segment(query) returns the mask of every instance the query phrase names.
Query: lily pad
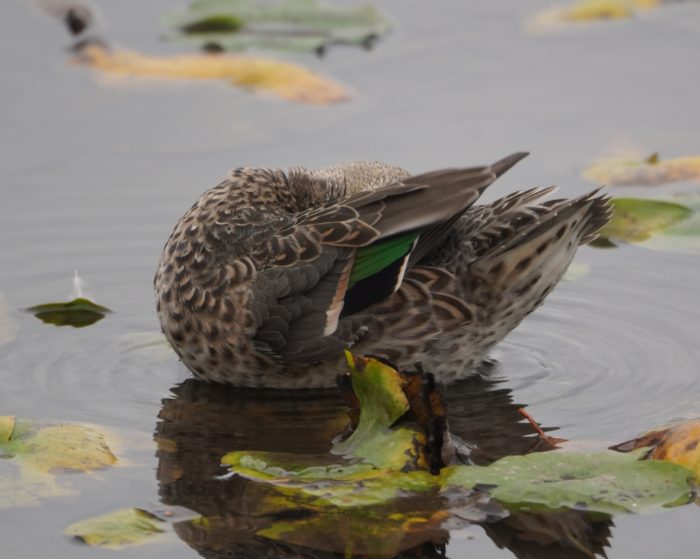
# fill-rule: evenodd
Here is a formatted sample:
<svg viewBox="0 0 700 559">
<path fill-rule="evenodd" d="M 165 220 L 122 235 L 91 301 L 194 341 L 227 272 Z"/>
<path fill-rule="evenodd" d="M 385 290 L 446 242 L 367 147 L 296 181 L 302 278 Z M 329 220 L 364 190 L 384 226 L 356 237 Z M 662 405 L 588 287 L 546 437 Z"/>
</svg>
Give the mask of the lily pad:
<svg viewBox="0 0 700 559">
<path fill-rule="evenodd" d="M 624 185 L 653 186 L 678 181 L 700 181 L 700 156 L 690 156 L 667 159 L 666 160 L 659 158 L 658 154 L 653 154 L 645 159 L 621 158 L 612 158 L 603 160 L 590 167 L 583 172 L 584 177 L 599 184 L 612 185 Z"/>
<path fill-rule="evenodd" d="M 571 27 L 573 25 L 578 25 L 602 21 L 618 20 L 632 18 L 640 11 L 660 7 L 665 0 L 579 0 L 568 5 L 548 9 L 538 14 L 530 21 L 528 26 L 531 31 L 539 33 Z"/>
<path fill-rule="evenodd" d="M 89 43 L 80 50 L 74 61 L 107 75 L 117 77 L 198 80 L 221 80 L 254 91 L 269 94 L 285 100 L 315 105 L 325 105 L 346 101 L 349 97 L 347 90 L 337 83 L 296 64 L 254 57 L 213 54 L 206 54 L 163 56 L 152 56 L 133 51 L 110 49 L 96 43 Z"/>
<path fill-rule="evenodd" d="M 486 467 L 474 466 L 450 466 L 441 473 L 446 487 L 456 486 L 466 488 L 480 487 L 486 489 L 493 498 L 511 510 L 528 511 L 569 509 L 603 513 L 631 512 L 635 513 L 657 511 L 661 509 L 686 504 L 694 499 L 694 493 L 689 483 L 690 470 L 674 464 L 651 461 L 640 461 L 634 456 L 611 453 L 569 453 L 562 450 L 521 456 L 506 457 Z"/>
<path fill-rule="evenodd" d="M 269 0 L 265 2 L 257 2 L 250 0 L 196 0 L 190 4 L 186 14 L 171 18 L 170 25 L 179 32 L 177 37 L 199 47 L 208 48 L 215 44 L 219 50 L 237 51 L 256 49 L 324 52 L 329 45 L 353 45 L 369 48 L 381 36 L 387 32 L 389 27 L 387 21 L 370 5 L 346 6 L 325 4 L 316 0 Z"/>
<path fill-rule="evenodd" d="M 0 416 L 0 444 L 6 443 L 9 441 L 14 430 L 15 422 L 16 420 L 14 416 Z"/>
<path fill-rule="evenodd" d="M 95 303 L 85 298 L 80 297 L 67 302 L 50 303 L 34 306 L 26 309 L 45 323 L 60 326 L 71 326 L 77 328 L 88 326 L 93 324 L 104 318 L 111 310 Z"/>
<path fill-rule="evenodd" d="M 102 434 L 88 427 L 72 424 L 62 424 L 41 426 L 29 421 L 15 421 L 13 417 L 3 416 L 0 420 L 0 454 L 2 471 L 0 487 L 0 508 L 32 505 L 38 503 L 41 498 L 71 493 L 69 489 L 59 482 L 56 475 L 64 473 L 89 472 L 106 468 L 115 464 L 117 459 L 110 450 Z"/>
<path fill-rule="evenodd" d="M 640 244 L 648 248 L 693 253 L 700 251 L 700 198 L 693 196 L 684 196 L 669 200 L 660 200 L 636 198 L 614 198 L 613 203 L 615 210 L 612 220 L 600 231 L 600 238 L 593 242 L 592 246 L 604 247 L 613 246 L 619 241 Z"/>
<path fill-rule="evenodd" d="M 576 22 L 580 22 L 602 20 L 626 18 L 632 17 L 637 9 L 645 9 L 657 7 L 661 4 L 661 0 L 580 0 L 563 11 L 563 15 L 566 20 Z"/>
<path fill-rule="evenodd" d="M 119 510 L 72 524 L 65 530 L 65 534 L 91 546 L 97 546 L 112 549 L 118 549 L 156 542 L 165 531 L 166 523 L 154 515 L 142 509 L 133 508 Z"/>
</svg>

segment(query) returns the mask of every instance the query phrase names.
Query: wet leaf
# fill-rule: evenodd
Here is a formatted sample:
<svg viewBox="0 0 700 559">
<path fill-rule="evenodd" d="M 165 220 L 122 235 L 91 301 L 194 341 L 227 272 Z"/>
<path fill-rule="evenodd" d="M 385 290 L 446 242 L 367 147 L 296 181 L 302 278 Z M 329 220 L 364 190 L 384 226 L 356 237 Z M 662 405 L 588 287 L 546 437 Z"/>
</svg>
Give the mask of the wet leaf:
<svg viewBox="0 0 700 559">
<path fill-rule="evenodd" d="M 180 32 L 177 37 L 199 47 L 208 48 L 215 44 L 220 50 L 239 51 L 250 49 L 258 49 L 323 52 L 328 46 L 341 44 L 371 47 L 377 39 L 388 31 L 388 22 L 370 5 L 351 6 L 323 4 L 317 0 L 275 0 L 262 3 L 249 0 L 196 0 L 191 3 L 187 13 L 171 19 L 170 25 Z"/>
<path fill-rule="evenodd" d="M 0 444 L 7 443 L 10 439 L 12 435 L 14 429 L 15 423 L 15 416 L 0 416 Z"/>
<path fill-rule="evenodd" d="M 151 543 L 157 540 L 160 535 L 164 533 L 166 524 L 155 516 L 145 510 L 133 508 L 119 510 L 89 519 L 77 522 L 71 525 L 65 530 L 65 534 L 73 537 L 90 546 L 97 546 L 112 549 L 119 549 Z"/>
<path fill-rule="evenodd" d="M 207 54 L 162 56 L 151 56 L 132 51 L 120 50 L 110 50 L 97 44 L 90 44 L 81 49 L 75 61 L 111 76 L 196 80 L 222 80 L 237 86 L 272 95 L 290 101 L 318 105 L 325 105 L 348 100 L 349 94 L 342 86 L 303 67 L 292 63 L 244 56 Z"/>
<path fill-rule="evenodd" d="M 34 306 L 26 309 L 45 323 L 60 326 L 71 326 L 77 328 L 83 327 L 91 325 L 104 318 L 111 310 L 105 307 L 98 305 L 86 298 L 76 298 L 71 301 L 45 304 Z"/>
<path fill-rule="evenodd" d="M 614 198 L 612 202 L 614 207 L 614 214 L 612 219 L 600 232 L 601 237 L 616 239 L 628 242 L 638 242 L 646 240 L 656 233 L 663 231 L 686 220 L 693 215 L 693 211 L 689 208 L 680 204 L 659 200 L 632 198 Z"/>
<path fill-rule="evenodd" d="M 680 252 L 696 253 L 700 252 L 700 197 L 685 195 L 669 200 L 663 200 L 628 198 L 613 198 L 615 212 L 612 219 L 600 232 L 600 237 L 591 246 L 608 248 L 616 246 L 621 242 L 629 242 L 639 244 L 647 248 Z"/>
<path fill-rule="evenodd" d="M 529 29 L 536 33 L 540 33 L 570 27 L 575 24 L 583 24 L 602 21 L 626 19 L 634 17 L 638 11 L 662 6 L 663 0 L 579 0 L 568 5 L 548 9 L 534 17 L 528 24 Z"/>
<path fill-rule="evenodd" d="M 80 425 L 64 424 L 40 426 L 28 421 L 13 421 L 14 418 L 2 417 L 0 421 L 0 429 L 4 433 L 0 438 L 0 458 L 6 458 L 0 461 L 3 473 L 0 485 L 0 508 L 31 505 L 36 504 L 41 498 L 71 493 L 69 489 L 60 484 L 54 476 L 58 473 L 90 472 L 106 468 L 115 464 L 117 460 L 108 447 L 103 435 L 92 429 Z"/>
<path fill-rule="evenodd" d="M 390 429 L 409 409 L 409 402 L 404 390 L 407 381 L 395 368 L 374 358 L 356 357 L 346 351 L 347 364 L 350 371 L 352 387 L 360 406 L 359 423 L 353 432 L 346 440 L 334 444 L 332 452 L 349 458 L 359 458 L 365 463 L 378 467 L 399 470 L 408 466 L 407 457 L 414 461 L 415 467 L 426 469 L 425 458 L 421 456 L 420 449 L 426 442 L 424 434 L 412 429 Z"/>
<path fill-rule="evenodd" d="M 676 181 L 700 181 L 700 156 L 693 156 L 681 157 L 664 160 L 659 158 L 658 154 L 654 154 L 644 159 L 635 159 L 613 158 L 603 160 L 590 167 L 583 172 L 584 177 L 599 184 L 612 185 L 623 185 L 654 186 Z"/>
<path fill-rule="evenodd" d="M 488 466 L 450 466 L 441 473 L 446 487 L 456 486 L 466 488 L 483 487 L 496 500 L 511 510 L 550 510 L 569 509 L 603 513 L 646 512 L 688 503 L 694 496 L 689 481 L 690 472 L 685 468 L 674 464 L 649 461 L 639 461 L 635 455 L 623 455 L 612 453 L 569 453 L 564 450 L 503 458 Z"/>
<path fill-rule="evenodd" d="M 700 419 L 693 419 L 675 423 L 669 426 L 649 432 L 635 439 L 610 447 L 614 451 L 627 452 L 641 448 L 646 448 L 650 451 L 644 457 L 649 460 L 661 460 L 682 466 L 693 472 L 698 480 L 700 480 Z"/>
<path fill-rule="evenodd" d="M 580 0 L 563 11 L 563 18 L 569 21 L 580 22 L 601 20 L 627 18 L 632 17 L 637 9 L 644 9 L 656 7 L 661 4 L 661 0 Z"/>
</svg>

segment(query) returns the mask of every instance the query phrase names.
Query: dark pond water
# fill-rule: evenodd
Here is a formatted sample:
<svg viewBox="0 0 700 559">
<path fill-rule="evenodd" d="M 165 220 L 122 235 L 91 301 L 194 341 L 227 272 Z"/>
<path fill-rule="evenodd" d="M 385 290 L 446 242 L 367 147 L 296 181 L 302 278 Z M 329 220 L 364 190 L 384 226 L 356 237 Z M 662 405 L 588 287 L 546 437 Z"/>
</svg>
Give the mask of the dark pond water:
<svg viewBox="0 0 700 559">
<path fill-rule="evenodd" d="M 622 149 L 673 156 L 697 153 L 700 146 L 700 63 L 700 7 L 692 2 L 649 12 L 638 18 L 539 35 L 526 32 L 526 21 L 551 3 L 515 0 L 428 3 L 415 0 L 383 0 L 378 3 L 393 21 L 394 32 L 371 52 L 338 48 L 322 60 L 300 56 L 303 62 L 345 83 L 356 92 L 353 101 L 324 109 L 265 99 L 216 83 L 106 82 L 85 69 L 67 65 L 65 32 L 27 0 L 9 0 L 3 4 L 0 58 L 0 147 L 0 289 L 16 334 L 0 348 L 0 413 L 35 419 L 96 424 L 117 436 L 123 466 L 71 482 L 80 495 L 45 500 L 39 507 L 0 511 L 0 555 L 3 559 L 107 557 L 115 553 L 77 545 L 62 535 L 66 524 L 120 507 L 180 504 L 205 513 L 235 509 L 235 487 L 214 485 L 218 456 L 235 448 L 320 452 L 344 423 L 343 406 L 333 395 L 273 396 L 215 389 L 195 383 L 167 347 L 159 345 L 151 282 L 162 245 L 178 217 L 202 191 L 217 183 L 233 165 L 318 166 L 346 159 L 381 159 L 419 171 L 444 166 L 485 163 L 522 148 L 533 154 L 490 189 L 489 199 L 524 186 L 559 184 L 564 195 L 579 194 L 592 186 L 579 176 L 587 162 Z M 521 452 L 534 442 L 515 410 L 523 404 L 540 423 L 581 446 L 597 448 L 627 439 L 672 418 L 700 416 L 700 262 L 697 254 L 662 252 L 627 246 L 612 250 L 581 249 L 575 262 L 589 273 L 561 285 L 493 354 L 496 363 L 487 379 L 469 379 L 449 392 L 453 430 L 498 455 Z M 661 515 L 619 518 L 594 530 L 596 538 L 608 539 L 610 558 L 689 557 L 696 551 L 697 509 L 691 505 Z M 115 43 L 149 52 L 167 52 L 176 48 L 159 40 L 163 15 L 183 3 L 177 1 L 95 1 L 103 33 Z M 180 559 L 204 556 L 262 557 L 262 548 L 240 546 L 246 527 L 240 519 L 209 541 L 183 531 L 167 543 L 121 551 L 120 557 Z M 18 309 L 66 297 L 76 267 L 99 302 L 117 311 L 88 329 L 47 326 Z M 576 557 L 572 552 L 513 542 L 514 527 L 503 524 L 487 529 L 477 526 L 452 532 L 447 557 Z M 153 434 L 176 440 L 180 452 L 174 458 L 157 453 Z M 657 187 L 663 193 L 700 189 L 696 184 Z M 641 189 L 619 189 L 615 193 L 646 193 Z"/>
</svg>

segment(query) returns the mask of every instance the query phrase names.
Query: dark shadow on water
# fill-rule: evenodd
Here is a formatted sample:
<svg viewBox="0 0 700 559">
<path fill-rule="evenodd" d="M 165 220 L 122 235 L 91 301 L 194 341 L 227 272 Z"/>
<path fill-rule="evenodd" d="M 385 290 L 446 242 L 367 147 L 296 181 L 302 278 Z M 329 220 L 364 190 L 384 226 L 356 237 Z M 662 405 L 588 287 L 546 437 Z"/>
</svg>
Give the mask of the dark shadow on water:
<svg viewBox="0 0 700 559">
<path fill-rule="evenodd" d="M 155 432 L 157 445 L 159 493 L 164 505 L 186 507 L 203 516 L 205 520 L 182 522 L 175 525 L 177 535 L 204 558 L 333 558 L 345 556 L 344 550 L 352 549 L 357 556 L 390 557 L 383 549 L 405 550 L 393 557 L 432 558 L 445 557 L 450 530 L 467 526 L 469 521 L 447 524 L 431 514 L 445 506 L 436 494 L 401 500 L 400 511 L 431 519 L 425 528 L 417 532 L 402 530 L 399 524 L 382 531 L 395 507 L 373 509 L 374 523 L 367 524 L 366 518 L 358 526 L 340 512 L 336 518 L 324 519 L 314 524 L 319 538 L 307 540 L 317 548 L 285 542 L 284 535 L 273 540 L 257 534 L 281 520 L 296 519 L 309 511 L 288 509 L 283 514 L 266 512 L 262 504 L 271 497 L 271 489 L 265 485 L 247 481 L 237 476 L 220 479 L 228 471 L 219 464 L 223 455 L 234 450 L 251 450 L 319 454 L 328 453 L 332 439 L 346 428 L 348 422 L 345 405 L 334 391 L 296 393 L 243 390 L 209 384 L 192 379 L 172 388 L 173 397 L 164 400 Z M 521 406 L 513 402 L 511 391 L 496 380 L 483 376 L 474 376 L 446 390 L 450 428 L 472 451 L 470 458 L 476 463 L 486 463 L 506 455 L 546 449 L 537 448 L 539 439 L 517 411 Z M 527 559 L 575 559 L 602 555 L 610 537 L 611 519 L 575 511 L 542 514 L 515 514 L 496 522 L 480 524 L 498 548 L 507 548 L 517 557 Z M 329 462 L 338 459 L 329 455 Z"/>
</svg>

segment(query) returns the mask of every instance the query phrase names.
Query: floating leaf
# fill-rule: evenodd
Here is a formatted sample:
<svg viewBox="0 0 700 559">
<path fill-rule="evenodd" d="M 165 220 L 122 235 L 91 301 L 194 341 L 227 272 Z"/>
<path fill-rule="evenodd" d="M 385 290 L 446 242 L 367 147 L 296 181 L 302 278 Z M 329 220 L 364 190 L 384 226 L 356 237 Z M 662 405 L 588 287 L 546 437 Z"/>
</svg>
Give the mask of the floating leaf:
<svg viewBox="0 0 700 559">
<path fill-rule="evenodd" d="M 45 323 L 60 326 L 71 326 L 77 328 L 83 327 L 94 324 L 105 317 L 111 310 L 95 303 L 85 298 L 78 298 L 71 301 L 38 305 L 26 309 Z"/>
<path fill-rule="evenodd" d="M 637 513 L 686 504 L 695 497 L 688 482 L 690 473 L 686 468 L 668 463 L 636 460 L 636 456 L 628 456 L 612 453 L 573 453 L 555 451 L 503 458 L 488 466 L 450 466 L 441 473 L 446 487 L 455 486 L 466 488 L 482 487 L 487 489 L 492 497 L 509 508 L 516 510 L 557 510 L 563 508 L 605 513 L 633 512 Z"/>
<path fill-rule="evenodd" d="M 637 11 L 659 7 L 664 0 L 579 0 L 570 5 L 548 9 L 534 17 L 528 26 L 533 32 L 539 33 L 576 24 L 588 23 L 597 21 L 627 19 L 633 17 Z"/>
<path fill-rule="evenodd" d="M 600 236 L 630 242 L 640 242 L 648 239 L 654 234 L 662 231 L 687 219 L 693 215 L 693 211 L 689 208 L 680 204 L 658 200 L 631 198 L 614 198 L 612 202 L 614 209 L 613 219 L 600 231 Z"/>
<path fill-rule="evenodd" d="M 645 458 L 651 460 L 660 460 L 680 465 L 692 471 L 700 481 L 700 419 L 693 419 L 675 423 L 667 427 L 652 431 L 630 441 L 611 447 L 615 451 L 627 452 L 641 448 L 650 448 Z"/>
<path fill-rule="evenodd" d="M 56 474 L 68 472 L 89 472 L 109 467 L 115 464 L 117 460 L 108 447 L 102 434 L 92 429 L 80 425 L 66 424 L 39 426 L 27 421 L 16 421 L 6 416 L 0 418 L 0 457 L 7 459 L 0 462 L 4 474 L 0 476 L 0 508 L 37 504 L 40 498 L 56 495 L 68 494 L 69 490 L 58 483 L 55 478 Z"/>
<path fill-rule="evenodd" d="M 632 198 L 616 198 L 612 200 L 615 210 L 612 220 L 600 231 L 600 238 L 593 242 L 591 246 L 602 247 L 616 246 L 619 241 L 640 244 L 645 247 L 653 249 L 695 253 L 700 252 L 700 198 L 693 196 L 678 196 L 674 201 Z"/>
<path fill-rule="evenodd" d="M 154 515 L 144 510 L 136 508 L 119 510 L 89 519 L 77 522 L 71 525 L 65 530 L 65 534 L 73 537 L 90 546 L 97 546 L 112 549 L 119 549 L 151 543 L 157 541 L 158 537 L 165 532 L 165 523 Z"/>
<path fill-rule="evenodd" d="M 170 19 L 170 24 L 180 32 L 179 38 L 200 47 L 209 48 L 214 45 L 220 50 L 241 51 L 251 48 L 261 49 L 323 52 L 328 46 L 342 44 L 371 47 L 375 40 L 388 31 L 388 23 L 371 5 L 351 6 L 326 5 L 315 0 L 275 0 L 262 3 L 249 0 L 194 0 L 185 15 Z"/>
<path fill-rule="evenodd" d="M 0 416 L 0 444 L 7 443 L 10 439 L 12 435 L 14 429 L 15 423 L 15 416 Z"/>
<path fill-rule="evenodd" d="M 590 167 L 583 172 L 584 177 L 599 184 L 612 185 L 625 185 L 652 186 L 677 181 L 700 181 L 700 156 L 690 156 L 661 160 L 656 153 L 644 160 L 615 158 L 603 160 Z"/>
<path fill-rule="evenodd" d="M 632 17 L 637 9 L 646 9 L 656 7 L 661 4 L 661 0 L 580 0 L 569 7 L 564 9 L 562 14 L 565 20 L 577 22 L 625 18 Z"/>
<path fill-rule="evenodd" d="M 316 105 L 326 105 L 347 100 L 350 96 L 342 86 L 299 65 L 267 59 L 242 56 L 207 54 L 164 56 L 151 56 L 132 51 L 120 50 L 110 50 L 98 44 L 89 44 L 81 49 L 75 61 L 112 76 L 195 80 L 223 80 L 238 86 L 274 95 L 285 100 Z"/>
</svg>

